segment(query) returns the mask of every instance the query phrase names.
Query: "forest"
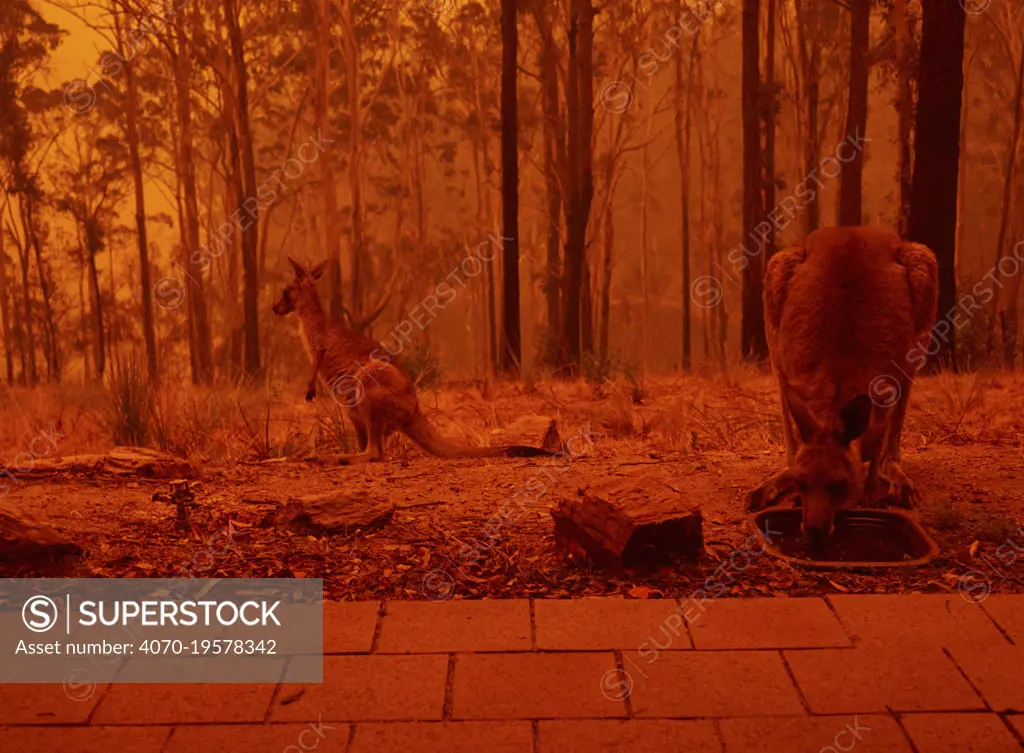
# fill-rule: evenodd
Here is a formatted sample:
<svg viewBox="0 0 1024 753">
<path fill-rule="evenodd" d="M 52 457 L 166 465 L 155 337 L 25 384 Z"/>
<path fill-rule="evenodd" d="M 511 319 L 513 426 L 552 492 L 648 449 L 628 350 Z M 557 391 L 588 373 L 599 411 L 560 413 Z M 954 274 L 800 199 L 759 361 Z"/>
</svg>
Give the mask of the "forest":
<svg viewBox="0 0 1024 753">
<path fill-rule="evenodd" d="M 416 370 L 475 380 L 509 372 L 604 374 L 616 370 L 662 373 L 765 357 L 759 282 L 771 253 L 826 225 L 884 224 L 933 248 L 942 268 L 941 316 L 961 314 L 948 334 L 948 362 L 962 368 L 1015 364 L 1021 350 L 1019 263 L 1022 252 L 1021 89 L 1024 70 L 1024 6 L 1012 0 L 971 4 L 818 0 L 720 2 L 490 3 L 432 0 L 381 3 L 326 0 L 275 2 L 12 0 L 2 11 L 0 307 L 6 383 L 100 382 L 115 364 L 135 364 L 152 378 L 209 386 L 293 376 L 299 351 L 289 329 L 269 316 L 269 304 L 290 273 L 285 257 L 330 262 L 325 294 L 333 318 L 397 343 Z M 448 278 L 454 295 L 411 326 L 409 312 Z M 501 254 L 476 254 L 496 243 Z"/>
<path fill-rule="evenodd" d="M 868 398 L 887 410 L 914 385 L 895 477 L 948 557 L 927 567 L 829 579 L 762 561 L 736 587 L 744 592 L 953 587 L 991 546 L 996 556 L 1021 535 L 1022 340 L 1020 283 L 1024 256 L 1024 4 L 1019 0 L 781 0 L 630 2 L 499 0 L 222 0 L 7 0 L 0 9 L 0 457 L 0 520 L 80 554 L 71 572 L 103 576 L 322 574 L 333 598 L 451 596 L 629 592 L 635 583 L 580 566 L 553 546 L 552 517 L 583 488 L 654 466 L 681 500 L 700 501 L 707 544 L 697 570 L 718 557 L 716 546 L 742 547 L 751 491 L 778 469 L 789 431 L 769 369 L 764 297 L 767 267 L 821 228 L 888 227 L 896 242 L 929 247 L 937 263 L 938 316 L 897 384 L 871 379 Z M 338 331 L 363 335 L 371 376 L 400 381 L 410 412 L 375 435 L 362 381 L 336 371 Z M 323 492 L 342 521 L 305 528 L 294 517 Z M 644 575 L 647 588 L 676 590 L 694 571 L 685 566 Z M 1021 583 L 1017 556 L 983 570 L 1011 590 Z M 343 328 L 310 337 L 310 315 Z M 651 481 L 639 497 L 665 502 L 666 489 Z M 28 556 L 10 565 L 15 573 L 39 572 Z"/>
</svg>

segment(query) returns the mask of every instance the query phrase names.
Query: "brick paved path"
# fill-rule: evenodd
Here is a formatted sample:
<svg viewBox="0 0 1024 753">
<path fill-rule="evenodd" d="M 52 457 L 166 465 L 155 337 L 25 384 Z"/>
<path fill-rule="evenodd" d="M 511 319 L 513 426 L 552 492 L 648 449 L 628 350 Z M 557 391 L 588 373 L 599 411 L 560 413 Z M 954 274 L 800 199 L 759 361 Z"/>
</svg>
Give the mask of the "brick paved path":
<svg viewBox="0 0 1024 753">
<path fill-rule="evenodd" d="M 703 611 L 688 602 L 617 600 L 327 603 L 323 685 L 106 685 L 75 701 L 76 690 L 55 686 L 0 686 L 0 750 L 15 753 L 204 753 L 208 751 L 251 753 L 602 753 L 831 753 L 854 750 L 858 753 L 1007 753 L 1024 747 L 1024 596 L 991 596 L 979 606 L 955 596 L 866 596 L 787 599 L 722 599 L 705 603 Z"/>
</svg>

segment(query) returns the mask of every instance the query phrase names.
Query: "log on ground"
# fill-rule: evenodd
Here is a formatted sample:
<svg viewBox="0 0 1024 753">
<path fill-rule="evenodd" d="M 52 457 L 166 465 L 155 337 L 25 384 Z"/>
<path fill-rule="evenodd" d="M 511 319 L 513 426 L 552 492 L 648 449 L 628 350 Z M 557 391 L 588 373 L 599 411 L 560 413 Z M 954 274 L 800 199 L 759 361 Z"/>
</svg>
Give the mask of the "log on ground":
<svg viewBox="0 0 1024 753">
<path fill-rule="evenodd" d="M 395 512 L 395 506 L 387 500 L 369 493 L 351 492 L 334 492 L 328 494 L 304 496 L 290 499 L 283 507 L 264 518 L 262 525 L 266 527 L 275 526 L 285 527 L 295 532 L 321 536 L 345 534 L 354 529 L 365 529 L 383 525 L 389 521 Z"/>
<path fill-rule="evenodd" d="M 703 550 L 702 517 L 699 506 L 688 500 L 665 480 L 652 474 L 633 478 L 613 477 L 581 489 L 575 497 L 562 499 L 551 513 L 555 522 L 554 533 L 556 545 L 577 556 L 584 556 L 613 571 L 664 564 L 676 557 L 695 557 Z"/>
<path fill-rule="evenodd" d="M 82 554 L 81 548 L 53 529 L 8 506 L 0 506 L 0 564 L 15 566 L 34 571 L 44 570 L 51 566 L 55 566 L 70 558 Z"/>
</svg>

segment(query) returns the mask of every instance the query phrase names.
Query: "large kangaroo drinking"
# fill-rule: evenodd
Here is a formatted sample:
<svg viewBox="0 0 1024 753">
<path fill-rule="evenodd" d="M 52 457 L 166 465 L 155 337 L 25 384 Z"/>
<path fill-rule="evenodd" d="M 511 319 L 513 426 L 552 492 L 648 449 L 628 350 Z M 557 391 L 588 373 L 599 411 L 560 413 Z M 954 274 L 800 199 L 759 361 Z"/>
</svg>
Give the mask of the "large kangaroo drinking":
<svg viewBox="0 0 1024 753">
<path fill-rule="evenodd" d="M 795 490 L 801 499 L 803 531 L 813 544 L 831 534 L 837 509 L 857 502 L 862 493 L 868 500 L 885 499 L 909 508 L 918 495 L 901 468 L 900 441 L 913 377 L 922 361 L 921 348 L 927 346 L 936 315 L 938 288 L 936 260 L 930 250 L 919 244 L 906 243 L 889 230 L 855 227 L 820 229 L 806 239 L 804 247 L 785 250 L 770 259 L 764 285 L 764 315 L 771 362 L 780 386 L 787 467 L 748 495 L 748 510 L 759 510 Z M 861 465 L 868 463 L 866 478 Z"/>
<path fill-rule="evenodd" d="M 273 307 L 275 314 L 283 316 L 294 311 L 298 313 L 300 335 L 312 367 L 306 394 L 307 402 L 315 399 L 317 378 L 342 404 L 354 426 L 361 453 L 336 456 L 331 460 L 344 464 L 383 460 L 384 441 L 391 434 L 399 430 L 430 454 L 446 458 L 507 456 L 512 457 L 550 456 L 554 453 L 539 448 L 524 446 L 463 447 L 453 443 L 439 435 L 420 410 L 414 385 L 404 371 L 390 361 L 389 355 L 379 343 L 330 321 L 322 309 L 315 283 L 326 269 L 326 262 L 309 271 L 290 258 L 296 278 L 285 288 L 280 299 Z"/>
</svg>

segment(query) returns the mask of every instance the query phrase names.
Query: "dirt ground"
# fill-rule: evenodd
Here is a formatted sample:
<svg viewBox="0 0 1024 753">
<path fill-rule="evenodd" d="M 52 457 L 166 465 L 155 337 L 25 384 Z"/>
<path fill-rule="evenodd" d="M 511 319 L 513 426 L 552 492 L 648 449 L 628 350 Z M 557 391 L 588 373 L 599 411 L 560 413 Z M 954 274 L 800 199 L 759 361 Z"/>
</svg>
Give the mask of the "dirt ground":
<svg viewBox="0 0 1024 753">
<path fill-rule="evenodd" d="M 421 393 L 422 406 L 445 434 L 471 444 L 528 441 L 538 443 L 547 418 L 554 419 L 575 457 L 550 459 L 440 460 L 424 455 L 402 438 L 392 441 L 387 462 L 361 467 L 322 467 L 299 459 L 191 456 L 204 472 L 191 532 L 177 532 L 173 506 L 152 499 L 167 483 L 68 477 L 39 481 L 20 478 L 3 501 L 50 524 L 84 548 L 86 555 L 65 574 L 75 577 L 323 577 L 328 598 L 348 599 L 549 596 L 622 593 L 635 597 L 685 597 L 700 589 L 726 595 L 802 595 L 834 592 L 959 591 L 968 598 L 989 592 L 1024 592 L 1024 378 L 1003 374 L 944 375 L 918 379 L 905 436 L 905 470 L 918 486 L 923 501 L 915 513 L 941 547 L 940 556 L 928 566 L 890 570 L 813 570 L 790 566 L 763 552 L 747 523 L 743 495 L 782 465 L 783 457 L 774 385 L 766 375 L 740 374 L 616 381 L 596 386 L 583 382 L 545 382 L 528 390 L 517 384 L 451 386 Z M 550 508 L 602 477 L 657 473 L 702 508 L 706 549 L 702 557 L 654 570 L 615 576 L 555 549 Z M 293 496 L 338 490 L 366 491 L 394 503 L 398 512 L 382 529 L 318 538 L 263 524 L 270 513 Z M 310 437 L 324 447 L 322 415 L 331 407 L 279 399 L 267 412 L 265 452 L 275 431 Z M 62 447 L 75 447 L 75 429 L 66 428 Z M 65 422 L 66 404 L 45 418 Z M 18 570 L 0 575 L 32 575 Z"/>
</svg>

